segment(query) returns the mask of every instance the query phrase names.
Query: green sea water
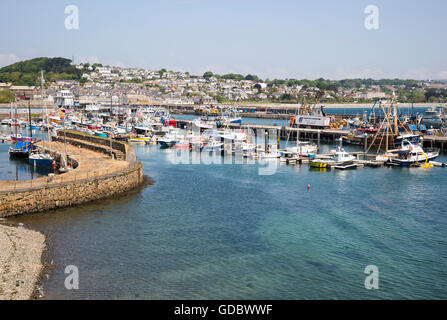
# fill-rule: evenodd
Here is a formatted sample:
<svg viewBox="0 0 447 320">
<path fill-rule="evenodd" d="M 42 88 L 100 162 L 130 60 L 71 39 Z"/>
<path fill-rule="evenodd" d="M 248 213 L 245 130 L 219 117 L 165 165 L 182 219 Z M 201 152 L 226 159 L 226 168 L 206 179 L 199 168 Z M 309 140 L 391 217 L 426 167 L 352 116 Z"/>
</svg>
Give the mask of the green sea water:
<svg viewBox="0 0 447 320">
<path fill-rule="evenodd" d="M 46 299 L 388 299 L 447 299 L 447 217 L 446 202 L 447 168 L 365 168 L 349 171 L 313 171 L 306 165 L 277 165 L 273 175 L 259 175 L 260 164 L 173 164 L 170 160 L 173 150 L 161 150 L 156 146 L 135 146 L 138 159 L 142 162 L 145 174 L 153 179 L 154 183 L 120 197 L 81 206 L 14 218 L 12 222 L 23 222 L 26 227 L 39 230 L 46 234 L 49 249 L 45 259 L 51 266 L 45 270 L 43 288 Z M 374 264 L 379 270 L 379 290 L 366 290 L 364 268 Z M 69 264 L 79 268 L 79 290 L 67 290 L 63 284 L 67 275 L 64 271 Z M 333 147 L 325 145 L 325 151 Z"/>
</svg>

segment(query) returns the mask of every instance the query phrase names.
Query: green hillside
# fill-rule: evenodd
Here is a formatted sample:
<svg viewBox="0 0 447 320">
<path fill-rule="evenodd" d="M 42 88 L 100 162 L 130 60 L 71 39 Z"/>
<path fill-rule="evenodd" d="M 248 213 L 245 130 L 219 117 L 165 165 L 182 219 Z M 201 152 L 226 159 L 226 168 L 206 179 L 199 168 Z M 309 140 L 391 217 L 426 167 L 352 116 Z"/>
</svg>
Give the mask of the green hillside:
<svg viewBox="0 0 447 320">
<path fill-rule="evenodd" d="M 40 85 L 40 71 L 44 69 L 44 77 L 47 82 L 58 80 L 79 80 L 82 74 L 82 71 L 71 65 L 71 60 L 63 58 L 49 58 L 44 57 L 40 58 L 37 58 L 25 61 L 18 62 L 0 69 L 0 82 L 9 82 L 15 85 Z"/>
</svg>

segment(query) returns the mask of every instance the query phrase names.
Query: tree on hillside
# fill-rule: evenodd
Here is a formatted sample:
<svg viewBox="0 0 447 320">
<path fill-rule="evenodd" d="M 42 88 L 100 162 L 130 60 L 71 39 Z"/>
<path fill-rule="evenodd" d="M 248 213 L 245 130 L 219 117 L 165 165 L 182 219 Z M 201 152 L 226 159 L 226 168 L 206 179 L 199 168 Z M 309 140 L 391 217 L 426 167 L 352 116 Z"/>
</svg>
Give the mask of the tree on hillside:
<svg viewBox="0 0 447 320">
<path fill-rule="evenodd" d="M 208 71 L 203 74 L 203 78 L 207 79 L 207 80 L 212 77 L 213 77 L 214 74 L 210 71 Z"/>
<path fill-rule="evenodd" d="M 63 58 L 36 58 L 30 60 L 18 62 L 0 69 L 0 82 L 10 82 L 16 85 L 34 85 L 36 80 L 40 75 L 42 69 L 45 73 L 45 77 L 47 81 L 52 81 L 66 77 L 69 81 L 70 79 L 79 80 L 82 74 L 83 70 L 78 70 L 75 66 L 71 65 L 71 60 Z"/>
<path fill-rule="evenodd" d="M 231 74 L 226 74 L 221 76 L 221 78 L 226 79 L 231 79 L 236 81 L 240 81 L 245 79 L 245 77 L 244 76 L 240 74 L 236 74 L 230 73 Z"/>
<path fill-rule="evenodd" d="M 259 81 L 259 77 L 255 75 L 248 74 L 245 78 L 245 80 L 258 81 Z"/>
<path fill-rule="evenodd" d="M 13 93 L 9 90 L 1 90 L 0 93 L 0 103 L 9 103 L 14 101 L 15 99 L 15 97 Z"/>
</svg>

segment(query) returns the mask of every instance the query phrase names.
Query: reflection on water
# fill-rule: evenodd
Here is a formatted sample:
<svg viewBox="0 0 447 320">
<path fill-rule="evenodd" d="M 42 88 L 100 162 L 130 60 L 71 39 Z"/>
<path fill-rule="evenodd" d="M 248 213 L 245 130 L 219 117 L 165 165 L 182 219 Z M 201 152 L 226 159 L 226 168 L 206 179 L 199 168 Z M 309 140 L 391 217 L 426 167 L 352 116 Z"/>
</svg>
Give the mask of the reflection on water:
<svg viewBox="0 0 447 320">
<path fill-rule="evenodd" d="M 40 168 L 38 167 L 34 168 L 28 164 L 28 159 L 10 159 L 9 157 L 8 150 L 10 146 L 9 141 L 4 143 L 0 143 L 0 180 L 4 180 L 17 181 L 35 179 L 44 175 L 47 175 L 52 172 L 51 169 Z M 1 126 L 1 130 L 4 134 L 8 135 L 11 129 L 7 126 Z M 40 131 L 33 131 L 33 136 L 40 140 L 41 135 Z M 24 130 L 18 130 L 23 135 L 29 135 L 29 132 Z"/>
<path fill-rule="evenodd" d="M 50 279 L 44 283 L 45 298 L 76 299 L 358 299 L 443 299 L 447 298 L 446 255 L 447 218 L 444 204 L 447 169 L 439 168 L 430 169 L 364 168 L 345 172 L 330 170 L 324 172 L 311 170 L 308 165 L 278 165 L 275 175 L 259 176 L 259 162 L 249 165 L 203 164 L 191 165 L 175 164 L 168 160 L 172 150 L 161 150 L 156 146 L 135 146 L 138 158 L 142 161 L 144 173 L 156 181 L 154 185 L 120 197 L 40 214 L 21 216 L 11 220 L 24 223 L 28 228 L 39 230 L 47 234 L 53 268 L 49 271 Z M 380 271 L 380 290 L 365 290 L 363 269 L 370 264 L 377 265 Z M 64 286 L 66 265 L 76 265 L 80 271 L 80 290 L 66 290 Z M 323 150 L 333 149 L 333 145 L 322 145 Z"/>
<path fill-rule="evenodd" d="M 43 213 L 20 216 L 9 220 L 24 223 L 27 228 L 40 230 L 46 234 L 53 267 L 44 271 L 49 273 L 49 280 L 44 283 L 45 298 L 72 299 L 430 299 L 447 299 L 446 255 L 447 219 L 444 200 L 447 181 L 447 168 L 363 168 L 351 171 L 315 170 L 306 165 L 278 165 L 274 175 L 259 175 L 260 161 L 253 164 L 203 164 L 185 165 L 169 161 L 175 150 L 161 150 L 157 146 L 135 145 L 136 155 L 143 165 L 144 174 L 156 180 L 154 185 L 128 193 L 124 196 Z M 366 290 L 364 286 L 366 265 L 376 264 L 380 271 L 380 290 Z M 64 284 L 67 275 L 64 271 L 67 265 L 76 265 L 80 272 L 80 290 L 66 290 Z M 328 153 L 335 145 L 321 144 L 322 153 Z M 348 152 L 362 147 L 346 147 Z M 447 157 L 441 156 L 438 161 L 447 161 Z M 0 145 L 5 151 L 8 145 Z"/>
<path fill-rule="evenodd" d="M 9 144 L 0 144 L 0 180 L 20 181 L 25 180 L 35 179 L 44 175 L 47 175 L 52 172 L 52 170 L 38 167 L 35 168 L 29 165 L 28 159 L 10 159 L 8 152 Z"/>
</svg>

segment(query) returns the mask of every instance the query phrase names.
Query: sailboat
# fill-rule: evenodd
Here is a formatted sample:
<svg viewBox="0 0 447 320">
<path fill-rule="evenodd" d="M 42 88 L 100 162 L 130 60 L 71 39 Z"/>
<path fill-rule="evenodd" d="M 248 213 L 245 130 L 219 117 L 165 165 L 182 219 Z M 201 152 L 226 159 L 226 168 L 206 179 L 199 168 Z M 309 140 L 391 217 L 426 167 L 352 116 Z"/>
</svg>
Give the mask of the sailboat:
<svg viewBox="0 0 447 320">
<path fill-rule="evenodd" d="M 17 126 L 15 126 L 15 134 L 10 137 L 13 142 L 8 151 L 10 157 L 13 158 L 27 158 L 32 148 L 33 144 L 36 140 L 36 139 L 32 137 L 32 132 L 30 128 L 30 137 L 25 137 L 17 133 Z M 17 105 L 15 105 L 15 119 L 17 122 Z"/>
<path fill-rule="evenodd" d="M 299 156 L 303 156 L 313 158 L 316 154 L 318 151 L 318 146 L 312 143 L 299 140 L 299 125 L 297 125 L 297 135 L 296 139 L 297 139 L 296 145 L 288 147 L 286 147 L 286 151 L 287 153 L 291 153 Z M 300 115 L 302 115 L 304 111 L 309 112 L 305 110 L 301 110 L 297 107 L 295 118 Z M 287 138 L 286 145 L 289 143 L 291 131 L 290 130 Z M 304 106 L 305 106 L 307 102 L 308 97 L 306 95 L 304 103 L 303 107 Z"/>
<path fill-rule="evenodd" d="M 37 166 L 41 167 L 52 168 L 53 161 L 54 161 L 51 155 L 44 153 L 41 152 L 35 149 L 34 148 L 29 155 L 29 164 L 33 166 Z M 44 86 L 43 71 L 41 71 L 41 93 L 42 105 L 42 109 L 45 109 L 45 117 L 46 115 L 46 109 L 44 103 Z M 42 143 L 44 147 L 44 139 L 42 139 Z"/>
</svg>

